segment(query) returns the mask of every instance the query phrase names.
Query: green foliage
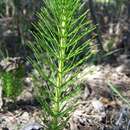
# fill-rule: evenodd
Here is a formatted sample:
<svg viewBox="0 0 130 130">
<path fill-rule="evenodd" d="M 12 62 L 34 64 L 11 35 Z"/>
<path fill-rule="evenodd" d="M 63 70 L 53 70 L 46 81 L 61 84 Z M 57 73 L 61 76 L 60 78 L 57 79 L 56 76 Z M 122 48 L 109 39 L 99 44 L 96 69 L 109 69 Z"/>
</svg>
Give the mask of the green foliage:
<svg viewBox="0 0 130 130">
<path fill-rule="evenodd" d="M 24 71 L 22 67 L 20 68 L 19 69 L 14 71 L 15 72 L 11 71 L 6 72 L 8 71 L 6 71 L 2 72 L 1 76 L 2 78 L 3 90 L 4 96 L 12 99 L 15 101 L 16 98 L 19 94 L 20 96 L 20 94 L 22 90 L 22 84 L 23 86 L 22 81 L 22 80 L 24 73 Z"/>
<path fill-rule="evenodd" d="M 11 73 L 7 72 L 5 72 L 2 77 L 3 83 L 3 90 L 4 88 L 3 92 L 4 90 L 4 94 L 6 97 L 10 97 L 13 96 L 13 75 Z"/>
<path fill-rule="evenodd" d="M 44 112 L 45 120 L 47 121 L 44 121 L 48 127 L 48 130 L 62 130 L 65 126 L 66 122 L 69 118 L 71 112 L 75 109 L 76 103 L 74 104 L 70 102 L 80 91 L 80 86 L 74 85 L 74 81 L 79 73 L 80 67 L 83 64 L 92 56 L 95 54 L 92 46 L 92 42 L 90 38 L 90 35 L 95 28 L 91 23 L 91 22 L 87 17 L 88 11 L 83 12 L 84 5 L 82 4 L 80 0 L 44 0 L 44 7 L 42 7 L 40 12 L 37 15 L 39 19 L 37 23 L 33 24 L 36 30 L 33 34 L 35 41 L 34 43 L 30 43 L 29 46 L 32 50 L 34 54 L 35 59 L 28 58 L 30 62 L 35 69 L 37 73 L 34 74 L 35 84 L 37 80 L 41 82 L 36 85 L 36 91 L 38 99 L 42 106 Z M 36 77 L 38 72 L 39 77 Z"/>
<path fill-rule="evenodd" d="M 121 95 L 120 91 L 117 89 L 119 87 L 113 84 L 114 83 L 109 82 L 108 84 L 114 93 L 123 101 L 130 107 L 130 104 L 129 99 L 128 99 Z"/>
</svg>

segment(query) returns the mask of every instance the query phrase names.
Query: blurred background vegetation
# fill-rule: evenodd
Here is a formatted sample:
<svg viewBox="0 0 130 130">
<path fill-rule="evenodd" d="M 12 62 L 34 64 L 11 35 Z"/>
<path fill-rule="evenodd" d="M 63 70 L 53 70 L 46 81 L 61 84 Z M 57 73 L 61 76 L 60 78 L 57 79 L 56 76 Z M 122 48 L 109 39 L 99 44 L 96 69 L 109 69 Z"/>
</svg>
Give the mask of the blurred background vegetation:
<svg viewBox="0 0 130 130">
<path fill-rule="evenodd" d="M 93 23 L 97 25 L 95 32 L 96 40 L 95 38 L 94 44 L 96 44 L 100 52 L 103 52 L 103 54 L 114 54 L 114 56 L 117 56 L 121 54 L 129 54 L 130 52 L 130 44 L 129 46 L 130 38 L 130 23 L 129 25 L 130 19 L 130 1 L 128 0 L 82 0 L 82 2 L 86 2 L 85 9 L 89 9 L 90 11 L 90 18 L 92 19 Z M 29 41 L 33 41 L 31 34 L 29 30 L 34 30 L 31 24 L 33 22 L 37 20 L 36 13 L 40 8 L 42 1 L 43 0 L 0 0 L 0 49 L 2 53 L 7 54 L 7 51 L 9 56 L 14 57 L 20 56 L 24 58 L 25 57 L 29 54 L 29 50 L 27 46 L 27 45 Z M 110 52 L 115 52 L 116 50 L 116 53 L 112 53 Z"/>
</svg>

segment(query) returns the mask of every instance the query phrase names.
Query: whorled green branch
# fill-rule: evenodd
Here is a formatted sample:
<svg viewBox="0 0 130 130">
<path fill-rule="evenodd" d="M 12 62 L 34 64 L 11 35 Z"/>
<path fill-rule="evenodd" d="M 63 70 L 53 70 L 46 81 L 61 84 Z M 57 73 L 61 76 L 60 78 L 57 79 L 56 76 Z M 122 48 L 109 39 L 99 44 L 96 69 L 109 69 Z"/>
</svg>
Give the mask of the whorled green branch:
<svg viewBox="0 0 130 130">
<path fill-rule="evenodd" d="M 66 104 L 68 102 L 80 91 L 79 87 L 74 87 L 74 91 L 68 91 L 70 88 L 70 86 L 77 75 L 79 73 L 78 68 L 95 53 L 92 49 L 92 43 L 91 34 L 95 27 L 91 25 L 91 21 L 87 17 L 88 11 L 82 13 L 83 5 L 80 0 L 44 0 L 44 5 L 41 9 L 37 16 L 39 21 L 33 24 L 36 30 L 36 31 L 32 33 L 35 39 L 35 43 L 30 43 L 29 46 L 32 50 L 34 54 L 35 59 L 34 60 L 30 58 L 29 59 L 30 62 L 39 74 L 42 79 L 46 81 L 46 85 L 41 84 L 40 86 L 35 86 L 38 90 L 38 97 L 43 109 L 50 118 L 48 122 L 48 130 L 62 130 L 68 118 L 70 113 L 73 109 L 73 105 L 67 107 Z M 50 99 L 49 103 L 44 96 Z M 49 70 L 48 73 L 45 66 L 47 66 Z M 36 75 L 34 75 L 34 78 L 37 79 Z"/>
</svg>

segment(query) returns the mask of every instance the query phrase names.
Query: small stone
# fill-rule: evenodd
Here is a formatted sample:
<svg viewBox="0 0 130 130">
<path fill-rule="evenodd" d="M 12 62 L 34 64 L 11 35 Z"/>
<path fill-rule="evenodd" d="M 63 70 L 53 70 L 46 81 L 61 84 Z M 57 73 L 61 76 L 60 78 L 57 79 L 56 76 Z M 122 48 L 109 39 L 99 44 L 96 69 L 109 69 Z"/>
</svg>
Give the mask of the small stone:
<svg viewBox="0 0 130 130">
<path fill-rule="evenodd" d="M 123 64 L 121 65 L 116 68 L 116 72 L 120 73 L 124 72 L 124 71 L 126 68 L 127 67 Z"/>
<path fill-rule="evenodd" d="M 30 119 L 29 114 L 28 112 L 24 112 L 21 117 L 21 121 L 24 122 L 28 121 Z"/>
<path fill-rule="evenodd" d="M 83 100 L 85 100 L 89 97 L 91 93 L 91 88 L 90 90 L 89 86 L 86 86 L 84 91 Z"/>
<path fill-rule="evenodd" d="M 18 101 L 22 100 L 23 101 L 32 101 L 33 100 L 33 96 L 31 92 L 24 90 L 23 91 L 17 98 Z"/>
<path fill-rule="evenodd" d="M 95 110 L 95 111 L 100 112 L 105 110 L 103 103 L 98 100 L 92 100 L 92 104 Z"/>
<path fill-rule="evenodd" d="M 43 130 L 43 126 L 38 123 L 30 123 L 26 125 L 26 126 L 21 129 L 22 130 Z"/>
</svg>

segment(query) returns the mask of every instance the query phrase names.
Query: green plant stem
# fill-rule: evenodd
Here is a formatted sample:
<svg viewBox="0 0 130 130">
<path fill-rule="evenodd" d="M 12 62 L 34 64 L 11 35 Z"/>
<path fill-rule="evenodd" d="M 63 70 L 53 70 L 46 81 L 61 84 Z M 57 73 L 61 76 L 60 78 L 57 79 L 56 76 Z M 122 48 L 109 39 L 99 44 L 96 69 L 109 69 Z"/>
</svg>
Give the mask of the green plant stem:
<svg viewBox="0 0 130 130">
<path fill-rule="evenodd" d="M 57 128 L 58 120 L 57 115 L 60 111 L 60 106 L 59 108 L 60 104 L 60 99 L 61 95 L 60 88 L 62 86 L 63 82 L 63 71 L 64 65 L 65 49 L 65 45 L 66 41 L 65 34 L 66 21 L 66 17 L 63 15 L 64 16 L 60 19 L 62 20 L 61 23 L 61 27 L 59 31 L 60 35 L 61 34 L 60 44 L 59 48 L 60 46 L 59 58 L 58 67 L 57 82 L 57 87 L 55 89 L 55 103 L 54 107 L 56 116 L 55 115 L 53 120 L 55 125 L 53 126 L 56 126 L 56 130 Z M 64 15 L 64 11 L 63 9 L 63 13 Z"/>
<path fill-rule="evenodd" d="M 85 63 L 94 53 L 95 52 L 92 47 L 91 39 L 86 41 L 84 39 L 91 35 L 91 33 L 94 29 L 91 24 L 91 21 L 86 19 L 87 11 L 79 16 L 80 11 L 82 11 L 84 7 L 84 3 L 82 4 L 80 0 L 45 0 L 45 6 L 42 7 L 40 13 L 38 13 L 39 20 L 34 26 L 37 32 L 34 31 L 33 34 L 35 40 L 34 44 L 29 44 L 29 46 L 32 50 L 34 52 L 35 60 L 29 58 L 30 63 L 31 63 L 38 73 L 38 77 L 34 75 L 34 80 L 39 80 L 39 76 L 48 83 L 44 85 L 42 80 L 41 84 L 38 83 L 34 86 L 38 86 L 38 92 L 36 88 L 36 91 L 40 102 L 45 113 L 45 119 L 47 115 L 47 122 L 48 130 L 62 130 L 65 126 L 69 118 L 70 114 L 75 108 L 75 104 L 65 105 L 71 100 L 72 100 L 75 95 L 80 92 L 80 88 L 74 85 L 74 91 L 68 91 L 70 84 L 74 84 L 74 79 L 78 75 L 79 71 L 78 67 Z M 48 65 L 50 73 L 46 72 L 46 64 Z M 46 99 L 46 96 L 48 100 L 49 98 L 49 103 Z M 73 76 L 68 74 L 73 73 Z M 44 60 L 42 59 L 42 55 L 44 58 Z M 45 58 L 43 55 L 45 54 Z"/>
</svg>

